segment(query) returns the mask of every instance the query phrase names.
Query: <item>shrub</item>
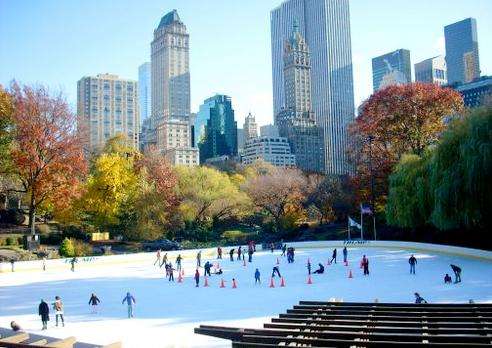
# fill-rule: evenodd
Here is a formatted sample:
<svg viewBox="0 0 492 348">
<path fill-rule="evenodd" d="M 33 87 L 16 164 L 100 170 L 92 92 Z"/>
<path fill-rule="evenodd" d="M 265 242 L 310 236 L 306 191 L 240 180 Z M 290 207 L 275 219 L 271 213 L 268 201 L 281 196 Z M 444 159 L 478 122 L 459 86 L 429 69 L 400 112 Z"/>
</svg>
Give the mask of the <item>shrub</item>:
<svg viewBox="0 0 492 348">
<path fill-rule="evenodd" d="M 75 250 L 73 242 L 71 239 L 65 238 L 61 244 L 59 248 L 59 252 L 60 256 L 69 257 L 74 257 L 75 255 Z"/>
<path fill-rule="evenodd" d="M 79 257 L 91 255 L 93 250 L 91 245 L 87 243 L 77 240 L 71 240 L 74 248 L 74 256 Z"/>
<path fill-rule="evenodd" d="M 6 240 L 6 245 L 9 246 L 13 246 L 18 244 L 17 242 L 17 238 L 13 237 L 7 237 Z"/>
</svg>

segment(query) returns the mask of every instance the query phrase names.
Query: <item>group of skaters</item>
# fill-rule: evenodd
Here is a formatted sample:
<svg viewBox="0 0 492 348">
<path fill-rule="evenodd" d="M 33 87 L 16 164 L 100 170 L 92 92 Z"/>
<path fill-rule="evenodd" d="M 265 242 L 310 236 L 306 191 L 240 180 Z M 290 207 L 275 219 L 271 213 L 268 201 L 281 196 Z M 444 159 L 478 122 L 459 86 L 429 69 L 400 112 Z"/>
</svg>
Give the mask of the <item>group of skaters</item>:
<svg viewBox="0 0 492 348">
<path fill-rule="evenodd" d="M 58 328 L 60 322 L 63 327 L 65 326 L 64 317 L 64 306 L 62 301 L 59 296 L 55 296 L 55 300 L 52 304 L 52 309 L 54 310 L 55 314 L 56 325 Z M 50 307 L 47 302 L 42 298 L 38 308 L 38 313 L 41 318 L 42 324 L 42 330 L 47 330 L 48 321 L 50 320 L 49 316 L 50 312 Z"/>
</svg>

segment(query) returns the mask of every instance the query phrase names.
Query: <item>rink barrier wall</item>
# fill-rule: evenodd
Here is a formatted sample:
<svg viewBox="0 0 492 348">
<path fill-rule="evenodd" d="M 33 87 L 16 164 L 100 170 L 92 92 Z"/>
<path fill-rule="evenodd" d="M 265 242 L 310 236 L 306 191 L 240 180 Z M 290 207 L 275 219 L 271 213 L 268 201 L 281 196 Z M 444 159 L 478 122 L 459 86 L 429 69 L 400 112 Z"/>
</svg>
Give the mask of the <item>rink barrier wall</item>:
<svg viewBox="0 0 492 348">
<path fill-rule="evenodd" d="M 298 249 L 321 248 L 343 248 L 343 246 L 361 248 L 376 248 L 412 250 L 418 252 L 424 252 L 445 254 L 463 257 L 480 259 L 486 261 L 492 262 L 492 251 L 444 245 L 414 242 L 384 241 L 362 241 L 354 240 L 349 242 L 341 240 L 339 241 L 312 241 L 288 243 L 288 245 Z M 76 269 L 96 266 L 107 266 L 117 264 L 126 264 L 147 262 L 152 265 L 156 259 L 156 252 L 147 252 L 145 253 L 139 253 L 101 256 L 81 257 L 77 258 L 78 262 L 75 266 Z M 168 257 L 173 264 L 178 254 L 182 254 L 183 260 L 195 260 L 197 251 L 202 250 L 202 263 L 212 257 L 215 261 L 217 248 L 205 248 L 207 249 L 196 249 L 172 251 L 167 251 Z M 42 270 L 43 264 L 43 260 L 36 260 L 32 261 L 21 261 L 15 262 L 14 268 L 16 272 L 25 271 L 37 271 Z M 47 270 L 60 269 L 70 270 L 70 262 L 71 258 L 64 258 L 60 259 L 50 259 L 45 261 Z M 11 272 L 11 265 L 8 261 L 0 264 L 0 273 Z M 223 247 L 223 260 L 227 261 L 229 257 L 228 252 L 231 248 L 237 248 L 238 246 Z M 167 252 L 161 252 L 162 255 Z"/>
</svg>

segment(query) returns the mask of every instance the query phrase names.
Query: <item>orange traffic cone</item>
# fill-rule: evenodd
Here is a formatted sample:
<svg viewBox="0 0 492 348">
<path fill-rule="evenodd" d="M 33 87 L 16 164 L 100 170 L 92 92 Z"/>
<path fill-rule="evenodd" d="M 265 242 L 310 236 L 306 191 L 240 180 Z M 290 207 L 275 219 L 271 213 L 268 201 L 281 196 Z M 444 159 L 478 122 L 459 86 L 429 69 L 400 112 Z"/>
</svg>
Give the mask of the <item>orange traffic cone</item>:
<svg viewBox="0 0 492 348">
<path fill-rule="evenodd" d="M 285 281 L 283 276 L 281 279 L 280 287 L 285 287 Z"/>
<path fill-rule="evenodd" d="M 310 274 L 308 277 L 307 284 L 313 284 L 312 279 Z"/>
<path fill-rule="evenodd" d="M 277 256 L 276 264 L 279 265 L 279 258 Z"/>
<path fill-rule="evenodd" d="M 208 282 L 208 279 L 205 275 L 204 280 L 204 287 L 208 287 L 209 286 Z"/>
<path fill-rule="evenodd" d="M 225 288 L 225 283 L 223 279 L 221 279 L 220 288 Z"/>
<path fill-rule="evenodd" d="M 353 275 L 351 270 L 349 270 L 348 278 L 353 278 Z"/>
<path fill-rule="evenodd" d="M 271 277 L 270 286 L 268 287 L 272 288 L 275 288 L 274 279 L 275 278 Z"/>
<path fill-rule="evenodd" d="M 232 287 L 233 289 L 237 288 L 237 284 L 235 279 L 233 277 L 232 282 Z"/>
</svg>

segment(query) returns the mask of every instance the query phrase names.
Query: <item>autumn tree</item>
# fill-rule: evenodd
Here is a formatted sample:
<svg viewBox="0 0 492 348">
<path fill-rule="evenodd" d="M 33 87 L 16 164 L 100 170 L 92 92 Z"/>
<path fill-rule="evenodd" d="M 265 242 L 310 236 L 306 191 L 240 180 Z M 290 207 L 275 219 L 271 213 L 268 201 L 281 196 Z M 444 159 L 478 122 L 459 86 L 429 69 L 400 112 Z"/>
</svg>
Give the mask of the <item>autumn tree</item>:
<svg viewBox="0 0 492 348">
<path fill-rule="evenodd" d="M 12 136 L 11 132 L 12 126 L 12 116 L 13 110 L 12 99 L 9 93 L 0 85 L 0 169 L 0 208 L 7 208 L 8 198 L 8 193 L 12 188 L 12 184 L 10 178 L 8 178 L 8 174 L 11 163 L 10 160 L 10 147 L 12 140 Z"/>
<path fill-rule="evenodd" d="M 291 168 L 281 168 L 273 167 L 263 174 L 250 177 L 242 187 L 247 193 L 256 207 L 267 213 L 273 220 L 275 229 L 278 231 L 282 230 L 282 224 L 284 220 L 289 212 L 296 211 L 301 205 L 305 198 L 307 187 L 307 182 L 305 177 L 300 170 Z"/>
<path fill-rule="evenodd" d="M 359 190 L 361 200 L 369 200 L 370 190 L 370 180 L 371 164 L 375 185 L 376 200 L 384 206 L 388 188 L 388 178 L 392 170 L 403 154 L 410 153 L 420 156 L 428 146 L 436 143 L 446 126 L 446 119 L 460 113 L 463 109 L 463 101 L 461 95 L 456 91 L 433 84 L 417 83 L 389 86 L 376 92 L 361 106 L 360 114 L 350 127 L 352 143 L 349 153 L 357 173 L 356 179 Z"/>
<path fill-rule="evenodd" d="M 26 195 L 29 205 L 29 226 L 32 232 L 35 233 L 35 218 L 37 208 L 48 200 L 59 203 L 66 202 L 72 199 L 75 193 L 74 189 L 85 174 L 87 167 L 83 155 L 82 144 L 75 130 L 76 119 L 64 98 L 60 95 L 52 96 L 44 86 L 21 86 L 14 82 L 11 86 L 10 90 L 13 106 L 12 121 L 13 125 L 12 132 L 13 140 L 10 154 L 12 162 L 11 174 L 20 184 L 22 190 Z"/>
</svg>

